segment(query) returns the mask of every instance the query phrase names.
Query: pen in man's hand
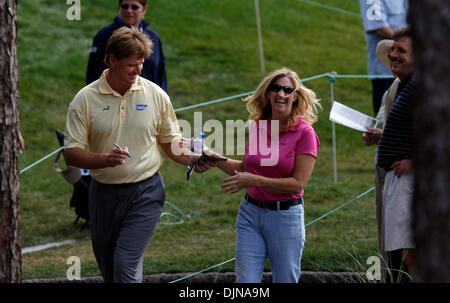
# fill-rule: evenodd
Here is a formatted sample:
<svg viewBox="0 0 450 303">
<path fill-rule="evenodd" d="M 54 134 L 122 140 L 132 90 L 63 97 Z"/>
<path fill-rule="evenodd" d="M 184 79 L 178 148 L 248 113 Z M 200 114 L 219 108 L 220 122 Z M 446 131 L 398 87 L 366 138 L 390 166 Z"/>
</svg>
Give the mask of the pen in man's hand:
<svg viewBox="0 0 450 303">
<path fill-rule="evenodd" d="M 113 144 L 114 146 L 119 149 L 123 150 L 118 144 L 114 143 Z M 127 157 L 131 158 L 131 155 L 129 154 L 127 154 Z"/>
</svg>

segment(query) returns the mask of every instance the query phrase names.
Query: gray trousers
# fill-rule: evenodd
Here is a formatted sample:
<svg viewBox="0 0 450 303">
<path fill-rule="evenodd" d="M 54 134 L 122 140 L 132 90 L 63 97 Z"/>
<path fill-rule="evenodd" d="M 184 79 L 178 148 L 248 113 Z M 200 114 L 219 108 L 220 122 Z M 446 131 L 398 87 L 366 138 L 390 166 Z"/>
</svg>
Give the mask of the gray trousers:
<svg viewBox="0 0 450 303">
<path fill-rule="evenodd" d="M 129 283 L 142 281 L 143 259 L 145 250 L 155 230 L 160 217 L 165 199 L 164 183 L 158 171 L 154 176 L 141 182 L 130 184 L 103 184 L 93 179 L 90 186 L 89 199 L 89 209 L 91 225 L 91 235 L 94 254 L 103 277 L 106 283 Z"/>
</svg>

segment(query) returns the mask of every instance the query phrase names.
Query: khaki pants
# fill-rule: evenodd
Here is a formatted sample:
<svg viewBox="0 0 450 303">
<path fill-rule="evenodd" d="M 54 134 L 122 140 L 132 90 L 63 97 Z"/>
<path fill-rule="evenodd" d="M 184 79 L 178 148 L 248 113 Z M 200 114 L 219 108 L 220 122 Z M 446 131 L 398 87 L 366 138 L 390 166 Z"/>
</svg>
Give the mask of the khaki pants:
<svg viewBox="0 0 450 303">
<path fill-rule="evenodd" d="M 383 194 L 384 224 L 384 237 L 385 241 L 383 250 L 390 251 L 408 248 L 415 248 L 414 243 L 412 229 L 412 222 L 413 218 L 412 209 L 413 181 L 413 174 L 404 174 L 399 177 L 395 175 L 394 171 L 390 171 L 386 173 Z"/>
</svg>

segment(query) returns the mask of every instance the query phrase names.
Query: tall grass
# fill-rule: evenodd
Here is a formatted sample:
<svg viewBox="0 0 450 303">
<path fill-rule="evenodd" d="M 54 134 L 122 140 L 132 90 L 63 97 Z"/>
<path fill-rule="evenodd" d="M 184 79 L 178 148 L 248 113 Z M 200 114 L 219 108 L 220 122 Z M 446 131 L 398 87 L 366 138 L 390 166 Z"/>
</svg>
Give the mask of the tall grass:
<svg viewBox="0 0 450 303">
<path fill-rule="evenodd" d="M 150 0 L 146 21 L 160 34 L 165 52 L 170 95 L 175 108 L 254 90 L 263 77 L 259 70 L 258 46 L 253 1 L 229 0 L 222 1 L 200 0 L 168 1 Z M 103 26 L 111 22 L 117 11 L 115 2 L 106 0 L 82 1 L 81 21 L 67 21 L 65 1 L 18 1 L 18 33 L 21 129 L 26 141 L 25 153 L 20 157 L 21 169 L 59 147 L 54 133 L 56 129 L 64 129 L 67 108 L 75 93 L 84 86 L 85 71 L 92 37 Z M 185 168 L 166 159 L 161 171 L 165 180 L 167 199 L 184 213 L 182 224 L 159 225 L 146 253 L 144 264 L 144 274 L 167 272 L 194 272 L 234 258 L 235 220 L 243 192 L 228 196 L 219 187 L 226 175 L 218 170 L 212 170 L 203 175 L 194 174 L 189 183 L 185 179 Z M 286 66 L 294 70 L 303 78 L 335 70 L 341 74 L 366 74 L 365 43 L 361 20 L 355 17 L 326 10 L 294 0 L 260 1 L 266 71 Z M 330 87 L 327 78 L 305 82 L 322 100 L 323 109 L 315 126 L 321 142 L 315 169 L 305 192 L 307 223 L 373 186 L 373 160 L 375 149 L 362 146 L 361 133 L 337 125 L 338 185 L 333 181 L 331 124 L 328 119 L 330 107 Z M 89 231 L 72 225 L 75 215 L 68 205 L 72 189 L 52 168 L 52 160 L 48 160 L 21 175 L 21 234 L 23 247 L 89 236 Z M 361 256 L 370 256 L 376 249 L 376 233 L 374 197 L 371 193 L 343 209 L 307 227 L 307 240 L 302 263 L 302 270 L 346 271 L 354 267 L 351 258 L 337 247 L 356 247 Z M 79 244 L 23 255 L 23 278 L 64 277 L 68 267 L 65 262 L 69 256 L 75 255 L 81 258 L 82 276 L 100 275 L 90 245 L 89 241 Z M 335 84 L 335 99 L 367 114 L 372 114 L 370 83 L 364 79 L 338 79 Z M 248 116 L 243 102 L 237 99 L 196 109 L 177 112 L 178 118 L 193 122 L 194 111 L 202 111 L 203 120 L 246 120 Z M 334 6 L 358 12 L 357 1 L 329 1 Z M 229 262 L 220 267 L 220 271 L 234 271 L 234 262 Z M 177 223 L 177 218 L 166 216 L 160 220 Z M 164 211 L 181 214 L 167 205 Z"/>
</svg>

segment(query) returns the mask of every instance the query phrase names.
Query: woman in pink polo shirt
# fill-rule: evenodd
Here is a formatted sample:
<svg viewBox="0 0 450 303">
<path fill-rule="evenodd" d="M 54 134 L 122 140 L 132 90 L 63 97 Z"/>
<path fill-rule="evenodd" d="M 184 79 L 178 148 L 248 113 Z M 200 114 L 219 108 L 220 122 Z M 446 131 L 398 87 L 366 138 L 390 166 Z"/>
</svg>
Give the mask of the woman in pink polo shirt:
<svg viewBox="0 0 450 303">
<path fill-rule="evenodd" d="M 236 258 L 236 272 L 237 282 L 261 283 L 266 258 L 269 258 L 274 282 L 287 282 L 298 283 L 300 276 L 300 264 L 305 238 L 303 199 L 304 188 L 313 170 L 320 142 L 311 124 L 317 121 L 316 113 L 320 105 L 315 93 L 303 85 L 295 72 L 284 67 L 268 75 L 259 85 L 254 94 L 246 99 L 250 118 L 254 120 L 250 128 L 249 139 L 243 161 L 229 159 L 225 162 L 219 162 L 217 166 L 232 177 L 225 179 L 222 186 L 226 192 L 233 193 L 246 189 L 246 194 L 241 203 L 237 219 Z"/>
</svg>

